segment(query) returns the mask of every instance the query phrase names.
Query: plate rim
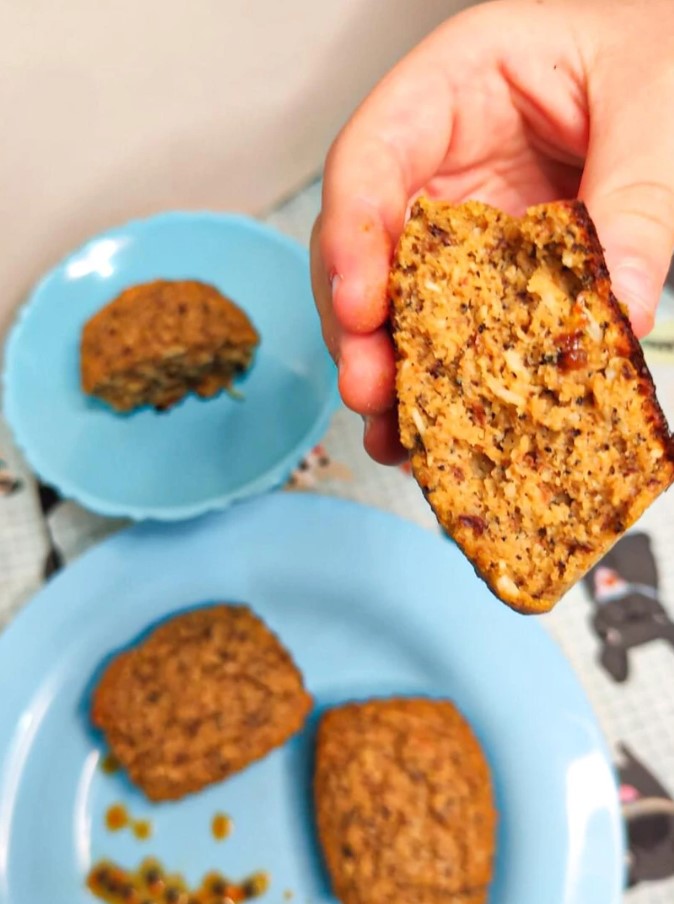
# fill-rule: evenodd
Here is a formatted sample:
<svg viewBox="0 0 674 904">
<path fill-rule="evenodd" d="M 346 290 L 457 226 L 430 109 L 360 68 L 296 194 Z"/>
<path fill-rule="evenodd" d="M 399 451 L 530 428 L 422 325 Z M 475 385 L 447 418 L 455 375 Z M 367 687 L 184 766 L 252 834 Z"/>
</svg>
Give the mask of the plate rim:
<svg viewBox="0 0 674 904">
<path fill-rule="evenodd" d="M 82 605 L 80 595 L 70 594 L 65 606 L 54 606 L 51 600 L 54 586 L 77 579 L 77 573 L 89 569 L 93 559 L 106 557 L 115 546 L 137 535 L 150 534 L 155 541 L 157 535 L 167 531 L 177 536 L 183 531 L 208 530 L 209 524 L 237 517 L 237 508 L 211 514 L 197 521 L 168 524 L 145 522 L 133 524 L 118 531 L 92 546 L 40 588 L 19 611 L 0 634 L 0 686 L 3 678 L 12 675 L 11 662 L 16 659 L 17 638 L 19 643 L 29 642 L 34 624 L 48 610 L 53 619 L 80 612 Z M 625 887 L 624 857 L 626 846 L 624 823 L 621 818 L 615 766 L 610 749 L 597 715 L 583 684 L 557 641 L 540 623 L 542 616 L 515 616 L 525 619 L 546 646 L 551 650 L 573 684 L 577 695 L 591 719 L 596 751 L 600 755 L 616 786 L 616 793 L 609 808 L 615 854 L 620 860 L 621 877 L 615 876 L 615 896 L 604 904 L 620 904 Z M 364 510 L 375 522 L 387 524 L 424 538 L 424 543 L 436 545 L 447 543 L 449 554 L 463 555 L 457 550 L 453 550 L 443 537 L 388 510 L 346 498 L 320 493 L 298 493 L 276 491 L 249 500 L 238 509 L 284 505 L 298 506 L 307 510 L 326 506 L 355 514 Z M 0 736 L 0 777 L 4 774 L 11 753 L 14 734 L 7 737 Z M 94 618 L 96 609 L 86 608 Z M 493 606 L 504 605 L 494 598 Z"/>
<path fill-rule="evenodd" d="M 296 465 L 323 437 L 340 404 L 337 370 L 332 374 L 330 387 L 317 418 L 288 453 L 272 467 L 235 490 L 197 502 L 179 505 L 149 507 L 115 502 L 80 489 L 76 481 L 58 474 L 50 465 L 48 458 L 35 451 L 23 428 L 13 385 L 14 361 L 19 349 L 25 324 L 32 315 L 35 305 L 70 262 L 101 241 L 123 237 L 128 230 L 145 230 L 175 222 L 205 222 L 216 226 L 226 223 L 273 240 L 308 266 L 309 252 L 300 242 L 256 218 L 237 212 L 206 210 L 170 210 L 130 220 L 97 233 L 60 258 L 31 288 L 17 309 L 5 339 L 2 371 L 0 378 L 3 413 L 17 448 L 36 477 L 42 482 L 57 489 L 64 500 L 72 501 L 97 514 L 139 522 L 147 521 L 170 522 L 189 520 L 208 513 L 225 510 L 233 504 L 277 488 L 287 481 Z"/>
</svg>

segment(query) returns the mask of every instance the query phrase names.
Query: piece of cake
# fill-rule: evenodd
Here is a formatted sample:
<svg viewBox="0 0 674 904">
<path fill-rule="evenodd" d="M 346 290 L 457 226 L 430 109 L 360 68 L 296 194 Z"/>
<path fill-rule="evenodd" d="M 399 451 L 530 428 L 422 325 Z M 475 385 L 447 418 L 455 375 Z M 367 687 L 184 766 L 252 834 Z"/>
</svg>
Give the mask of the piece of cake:
<svg viewBox="0 0 674 904">
<path fill-rule="evenodd" d="M 232 386 L 233 380 L 250 368 L 259 339 L 258 333 L 246 314 L 214 287 L 194 280 L 167 281 L 160 280 L 128 288 L 85 323 L 81 339 L 81 382 L 84 393 L 100 398 L 118 412 L 128 412 L 145 405 L 166 411 L 191 392 L 206 398 Z"/>
<path fill-rule="evenodd" d="M 452 536 L 500 600 L 523 612 L 548 611 L 674 480 L 674 446 L 637 339 L 613 294 L 597 235 L 582 202 L 558 202 L 534 207 L 520 220 L 475 201 L 460 205 L 422 200 L 416 202 L 397 249 L 390 276 L 393 336 L 397 354 L 397 381 L 401 442 L 410 452 L 412 470 L 443 528 Z"/>
<path fill-rule="evenodd" d="M 452 703 L 445 701 L 400 698 L 342 705 L 324 714 L 318 729 L 315 770 L 315 809 L 319 836 L 336 898 L 343 904 L 390 904 L 397 901 L 424 904 L 480 904 L 487 901 L 495 844 L 496 819 L 489 767 L 471 728 Z"/>
<path fill-rule="evenodd" d="M 219 605 L 194 609 L 174 616 L 154 629 L 144 641 L 112 658 L 95 690 L 91 710 L 92 723 L 103 732 L 113 756 L 152 801 L 176 799 L 231 776 L 284 743 L 302 728 L 313 702 L 304 688 L 301 674 L 281 642 L 259 618 L 245 606 Z"/>
</svg>

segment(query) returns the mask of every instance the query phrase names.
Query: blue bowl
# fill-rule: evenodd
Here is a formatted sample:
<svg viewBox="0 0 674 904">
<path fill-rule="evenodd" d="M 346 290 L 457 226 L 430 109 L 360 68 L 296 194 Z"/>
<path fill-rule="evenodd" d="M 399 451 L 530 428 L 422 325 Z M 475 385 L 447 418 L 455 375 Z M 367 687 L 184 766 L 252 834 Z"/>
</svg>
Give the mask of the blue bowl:
<svg viewBox="0 0 674 904">
<path fill-rule="evenodd" d="M 98 236 L 59 264 L 40 282 L 21 311 L 8 340 L 4 378 L 6 416 L 21 449 L 38 475 L 66 496 L 101 514 L 139 519 L 175 520 L 192 517 L 282 484 L 305 453 L 321 439 L 337 403 L 336 370 L 325 349 L 311 296 L 307 254 L 300 245 L 257 222 L 239 215 L 178 212 L 136 221 Z M 82 327 L 89 317 L 128 286 L 156 279 L 192 278 L 212 283 L 246 310 L 262 336 L 254 367 L 241 385 L 244 401 L 223 394 L 209 401 L 190 396 L 167 414 L 145 409 L 123 417 L 82 393 L 79 380 L 79 344 Z"/>
</svg>

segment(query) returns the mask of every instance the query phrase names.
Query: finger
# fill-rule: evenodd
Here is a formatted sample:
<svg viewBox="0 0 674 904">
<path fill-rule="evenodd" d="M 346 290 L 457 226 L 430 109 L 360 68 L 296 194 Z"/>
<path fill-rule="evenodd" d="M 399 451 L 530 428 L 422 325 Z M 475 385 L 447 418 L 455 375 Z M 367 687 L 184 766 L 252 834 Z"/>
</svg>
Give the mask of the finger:
<svg viewBox="0 0 674 904">
<path fill-rule="evenodd" d="M 432 177 L 445 156 L 451 136 L 452 110 L 450 82 L 432 54 L 419 48 L 394 69 L 376 88 L 338 138 L 326 161 L 323 189 L 323 223 L 321 233 L 321 249 L 325 267 L 330 277 L 336 277 L 332 301 L 338 320 L 349 332 L 366 333 L 381 327 L 387 316 L 386 286 L 389 267 L 395 244 L 403 226 L 409 198 Z"/>
<path fill-rule="evenodd" d="M 364 437 L 364 447 L 368 454 L 378 463 L 386 465 L 396 465 L 402 463 L 408 455 L 400 443 L 398 425 L 397 414 L 395 410 L 390 410 L 384 414 L 377 416 L 366 421 Z"/>
<path fill-rule="evenodd" d="M 321 242 L 325 265 L 331 277 L 332 303 L 336 319 L 344 329 L 361 334 L 372 332 L 382 326 L 388 315 L 388 303 L 386 289 L 394 242 L 381 223 L 376 212 L 352 200 L 348 208 L 342 207 L 335 216 L 327 219 Z"/>
<path fill-rule="evenodd" d="M 391 339 L 387 331 L 383 328 L 367 336 L 344 333 L 341 342 L 339 368 L 339 389 L 344 403 L 353 410 L 361 414 L 369 416 L 384 413 L 395 404 L 395 357 Z"/>
<path fill-rule="evenodd" d="M 320 251 L 321 216 L 319 216 L 313 226 L 310 243 L 310 264 L 312 289 L 316 306 L 321 322 L 323 338 L 330 354 L 335 362 L 339 362 L 339 354 L 341 335 L 342 331 L 333 309 L 330 280 L 324 266 Z"/>
<path fill-rule="evenodd" d="M 668 71 L 639 83 L 607 85 L 600 75 L 600 85 L 606 85 L 592 111 L 592 132 L 580 195 L 586 202 L 603 245 L 615 295 L 627 308 L 635 331 L 642 337 L 652 328 L 656 309 L 674 250 L 674 169 L 671 164 L 674 145 L 674 122 L 671 111 L 674 100 L 674 74 Z"/>
<path fill-rule="evenodd" d="M 333 307 L 344 330 L 365 334 L 382 326 L 388 313 L 386 286 L 389 264 L 404 222 L 409 200 L 429 182 L 446 162 L 460 171 L 480 162 L 481 154 L 499 154 L 502 140 L 518 117 L 503 68 L 537 85 L 548 74 L 551 56 L 568 56 L 571 32 L 564 24 L 565 15 L 525 1 L 481 4 L 448 20 L 404 58 L 372 92 L 335 142 L 328 157 L 324 174 L 321 249 L 326 270 L 334 278 Z M 554 117 L 556 137 L 560 130 L 576 159 L 581 141 L 577 104 L 568 101 L 568 76 L 561 73 L 546 90 L 546 100 L 530 106 L 562 108 Z M 490 121 L 483 122 L 484 110 L 489 110 Z"/>
<path fill-rule="evenodd" d="M 391 408 L 395 402 L 395 361 L 391 339 L 384 329 L 367 336 L 361 336 L 353 334 L 344 334 L 336 320 L 332 306 L 329 281 L 316 247 L 319 240 L 321 221 L 319 216 L 313 228 L 311 242 L 312 251 L 311 256 L 312 285 L 318 311 L 321 318 L 324 339 L 332 356 L 339 364 L 339 387 L 343 400 L 347 406 L 364 415 L 378 414 Z"/>
</svg>

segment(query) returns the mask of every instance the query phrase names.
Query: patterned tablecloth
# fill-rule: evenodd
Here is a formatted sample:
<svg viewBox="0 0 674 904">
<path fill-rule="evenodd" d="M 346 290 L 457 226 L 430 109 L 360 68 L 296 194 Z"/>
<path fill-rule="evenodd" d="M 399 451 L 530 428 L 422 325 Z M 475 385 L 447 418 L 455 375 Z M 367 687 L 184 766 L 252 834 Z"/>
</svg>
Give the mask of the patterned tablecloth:
<svg viewBox="0 0 674 904">
<path fill-rule="evenodd" d="M 674 490 L 658 501 L 583 584 L 571 591 L 561 605 L 541 621 L 561 646 L 590 697 L 616 758 L 629 832 L 632 888 L 626 893 L 627 904 L 674 904 L 674 595 Z M 92 545 L 125 524 L 96 516 L 71 503 L 60 500 L 50 489 L 39 485 L 20 459 L 0 415 L 0 628 L 5 625 L 48 577 Z M 373 464 L 362 451 L 362 420 L 344 409 L 338 412 L 322 443 L 299 464 L 288 490 L 319 490 L 393 511 L 437 532 L 437 524 L 406 468 L 390 469 Z M 674 424 L 674 296 L 665 296 L 656 330 L 644 345 L 669 422 Z M 315 183 L 268 217 L 268 222 L 306 243 L 319 202 L 319 186 Z"/>
</svg>

